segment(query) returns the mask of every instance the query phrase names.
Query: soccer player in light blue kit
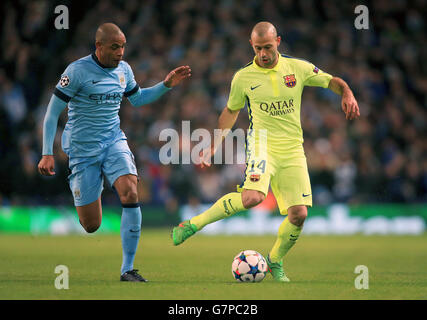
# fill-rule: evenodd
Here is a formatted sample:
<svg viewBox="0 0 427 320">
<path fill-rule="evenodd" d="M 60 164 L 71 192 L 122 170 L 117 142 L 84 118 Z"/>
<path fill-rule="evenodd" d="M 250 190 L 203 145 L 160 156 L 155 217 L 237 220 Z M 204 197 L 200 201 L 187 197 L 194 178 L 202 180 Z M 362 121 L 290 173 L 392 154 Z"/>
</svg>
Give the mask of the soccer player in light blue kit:
<svg viewBox="0 0 427 320">
<path fill-rule="evenodd" d="M 111 23 L 105 23 L 99 27 L 96 33 L 96 52 L 71 63 L 62 74 L 49 103 L 43 124 L 43 149 L 42 158 L 37 166 L 42 175 L 54 175 L 54 165 L 53 146 L 59 116 L 68 104 L 68 119 L 62 137 L 62 148 L 69 158 L 69 183 L 81 225 L 89 233 L 95 232 L 100 227 L 102 216 L 101 195 L 103 188 L 103 175 L 118 194 L 122 205 L 121 234 L 123 253 L 120 281 L 147 282 L 133 267 L 133 265 L 141 230 L 141 212 L 137 192 L 138 175 L 133 155 L 128 146 L 126 136 L 120 128 L 120 120 L 118 114 L 123 95 L 136 107 L 151 103 L 175 86 L 191 76 L 191 69 L 187 66 L 178 67 L 169 73 L 163 81 L 151 87 L 141 89 L 136 82 L 131 68 L 128 63 L 122 60 L 126 39 L 119 27 Z"/>
</svg>

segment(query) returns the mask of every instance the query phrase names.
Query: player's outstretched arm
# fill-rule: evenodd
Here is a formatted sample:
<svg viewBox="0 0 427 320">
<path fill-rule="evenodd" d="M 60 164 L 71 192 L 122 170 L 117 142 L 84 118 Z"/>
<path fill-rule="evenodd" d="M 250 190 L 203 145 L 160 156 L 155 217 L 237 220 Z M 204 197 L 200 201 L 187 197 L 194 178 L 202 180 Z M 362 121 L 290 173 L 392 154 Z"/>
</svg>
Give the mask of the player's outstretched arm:
<svg viewBox="0 0 427 320">
<path fill-rule="evenodd" d="M 222 141 L 229 132 L 235 123 L 239 114 L 240 110 L 231 110 L 227 107 L 225 107 L 222 112 L 218 119 L 218 124 L 217 126 L 220 131 L 216 131 L 222 136 L 219 137 L 215 136 L 214 141 L 214 145 L 201 151 L 200 154 L 200 163 L 202 169 L 206 166 L 211 167 L 211 157 L 215 154 L 217 149 L 221 145 Z"/>
<path fill-rule="evenodd" d="M 166 77 L 163 81 L 151 87 L 145 88 L 140 88 L 137 86 L 137 90 L 129 96 L 127 96 L 128 99 L 134 107 L 138 107 L 149 104 L 157 100 L 164 94 L 169 91 L 172 87 L 176 86 L 182 82 L 183 80 L 188 79 L 191 75 L 191 69 L 187 66 L 181 66 L 171 71 Z"/>
<path fill-rule="evenodd" d="M 191 70 L 189 66 L 181 66 L 173 70 L 168 74 L 163 82 L 166 87 L 171 88 L 178 85 L 179 84 L 186 79 L 188 79 L 191 75 Z"/>
<path fill-rule="evenodd" d="M 350 120 L 357 119 L 360 115 L 358 104 L 351 90 L 346 82 L 340 78 L 334 77 L 330 80 L 328 88 L 337 94 L 342 96 L 341 106 L 343 111 L 346 115 L 346 119 Z"/>
<path fill-rule="evenodd" d="M 48 106 L 43 125 L 43 145 L 42 158 L 38 165 L 38 170 L 40 174 L 44 175 L 51 176 L 55 174 L 54 170 L 54 166 L 53 145 L 56 133 L 58 120 L 61 113 L 68 104 L 54 95 L 52 95 L 51 99 Z"/>
</svg>

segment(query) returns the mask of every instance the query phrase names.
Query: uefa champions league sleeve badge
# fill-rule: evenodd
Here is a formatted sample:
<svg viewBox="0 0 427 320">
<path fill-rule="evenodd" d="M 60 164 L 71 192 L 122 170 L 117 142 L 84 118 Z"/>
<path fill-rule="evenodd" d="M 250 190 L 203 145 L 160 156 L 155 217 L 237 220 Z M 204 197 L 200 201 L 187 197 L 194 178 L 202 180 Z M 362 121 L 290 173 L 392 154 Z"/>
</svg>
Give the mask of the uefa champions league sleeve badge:
<svg viewBox="0 0 427 320">
<path fill-rule="evenodd" d="M 62 88 L 63 86 L 63 88 L 68 86 L 70 82 L 70 78 L 66 75 L 63 75 L 60 80 L 59 83 Z"/>
</svg>

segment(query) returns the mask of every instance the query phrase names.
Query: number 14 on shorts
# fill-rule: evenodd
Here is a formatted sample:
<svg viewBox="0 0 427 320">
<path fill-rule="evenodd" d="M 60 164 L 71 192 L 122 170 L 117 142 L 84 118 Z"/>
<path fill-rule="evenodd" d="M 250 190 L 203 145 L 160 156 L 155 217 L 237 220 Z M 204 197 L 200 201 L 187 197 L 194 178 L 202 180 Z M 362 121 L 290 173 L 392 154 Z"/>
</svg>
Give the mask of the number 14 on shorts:
<svg viewBox="0 0 427 320">
<path fill-rule="evenodd" d="M 260 173 L 265 173 L 266 167 L 266 160 L 262 160 L 257 163 L 256 162 L 255 160 L 252 160 L 249 162 L 250 170 L 247 172 L 251 173 L 256 172 L 256 170 L 255 168 L 259 169 L 262 172 Z"/>
<path fill-rule="evenodd" d="M 256 160 L 252 160 L 249 162 L 249 166 L 250 170 L 248 172 L 250 175 L 250 180 L 253 182 L 255 182 L 259 180 L 260 179 L 260 175 L 265 173 L 266 169 L 266 160 L 262 160 L 258 162 Z"/>
</svg>

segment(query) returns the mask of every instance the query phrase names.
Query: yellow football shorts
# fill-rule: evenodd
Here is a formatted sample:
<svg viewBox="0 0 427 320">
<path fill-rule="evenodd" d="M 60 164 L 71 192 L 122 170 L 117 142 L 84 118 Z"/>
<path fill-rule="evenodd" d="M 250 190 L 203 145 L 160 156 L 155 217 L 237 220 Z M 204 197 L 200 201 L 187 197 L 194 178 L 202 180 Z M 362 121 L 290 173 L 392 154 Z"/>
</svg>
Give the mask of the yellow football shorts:
<svg viewBox="0 0 427 320">
<path fill-rule="evenodd" d="M 312 206 L 312 194 L 310 181 L 305 154 L 302 146 L 291 152 L 288 151 L 284 154 L 273 154 L 270 152 L 264 157 L 249 156 L 247 159 L 247 166 L 243 183 L 237 187 L 238 192 L 242 192 L 244 189 L 261 191 L 266 196 L 271 182 L 271 188 L 279 206 L 280 213 L 286 216 L 288 208 L 297 205 L 301 205 Z"/>
</svg>

